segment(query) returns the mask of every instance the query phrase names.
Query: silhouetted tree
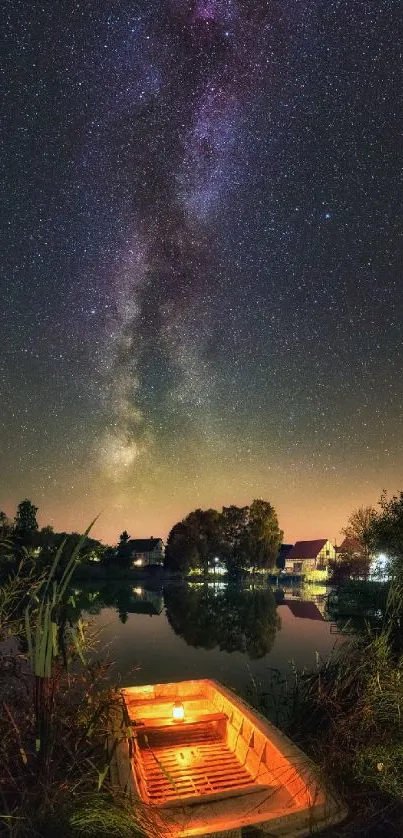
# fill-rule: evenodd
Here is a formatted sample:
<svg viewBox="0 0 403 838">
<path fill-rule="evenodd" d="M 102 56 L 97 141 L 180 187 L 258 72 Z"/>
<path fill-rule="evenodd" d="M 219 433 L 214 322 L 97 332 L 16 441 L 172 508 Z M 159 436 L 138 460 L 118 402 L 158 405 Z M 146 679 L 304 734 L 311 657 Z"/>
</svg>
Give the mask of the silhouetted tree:
<svg viewBox="0 0 403 838">
<path fill-rule="evenodd" d="M 262 500 L 254 500 L 250 507 L 238 507 L 234 505 L 223 508 L 221 513 L 213 509 L 202 510 L 197 509 L 187 515 L 185 519 L 174 526 L 169 534 L 166 551 L 165 568 L 186 572 L 193 567 L 199 567 L 206 575 L 216 556 L 220 558 L 225 564 L 230 575 L 237 575 L 251 568 L 269 568 L 274 566 L 283 534 L 279 527 L 276 512 L 271 504 Z"/>
<path fill-rule="evenodd" d="M 275 566 L 277 556 L 283 537 L 283 532 L 279 527 L 278 518 L 274 508 L 270 503 L 261 499 L 255 499 L 252 503 L 249 509 L 248 536 L 251 566 L 255 569 L 269 569 Z"/>
<path fill-rule="evenodd" d="M 117 549 L 109 546 L 104 548 L 101 557 L 101 563 L 106 567 L 112 567 L 116 560 Z"/>
<path fill-rule="evenodd" d="M 117 562 L 120 567 L 126 569 L 130 568 L 132 564 L 132 560 L 131 551 L 129 543 L 131 537 L 125 529 L 121 534 L 119 538 L 119 542 L 118 547 L 116 552 Z"/>
<path fill-rule="evenodd" d="M 198 554 L 197 549 L 186 522 L 182 521 L 174 525 L 169 534 L 167 540 L 164 561 L 164 568 L 172 572 L 180 572 L 186 574 L 193 568 L 197 566 Z"/>
<path fill-rule="evenodd" d="M 390 568 L 393 574 L 398 576 L 403 582 L 403 490 L 399 495 L 388 499 L 385 492 L 381 497 L 380 502 L 381 512 L 373 518 L 367 530 L 366 539 L 370 550 L 374 553 L 384 553 L 390 559 Z"/>
<path fill-rule="evenodd" d="M 10 532 L 11 528 L 11 523 L 8 517 L 4 511 L 0 510 L 0 535 L 4 536 Z"/>
<path fill-rule="evenodd" d="M 247 541 L 246 536 L 249 512 L 249 506 L 239 507 L 233 505 L 222 508 L 221 519 L 221 548 L 220 553 L 230 575 L 236 575 L 245 570 L 249 563 L 249 557 L 247 553 Z"/>
<path fill-rule="evenodd" d="M 208 574 L 209 566 L 213 561 L 220 549 L 221 539 L 221 515 L 216 510 L 212 509 L 205 510 L 197 509 L 186 517 L 185 522 L 188 529 L 189 535 L 197 551 L 198 557 L 197 563 L 206 576 Z"/>
<path fill-rule="evenodd" d="M 30 532 L 34 532 L 38 530 L 38 525 L 36 517 L 36 514 L 38 510 L 30 500 L 26 499 L 18 504 L 15 520 L 14 530 L 16 534 L 21 535 Z"/>
<path fill-rule="evenodd" d="M 372 556 L 372 551 L 368 539 L 368 535 L 372 522 L 376 516 L 376 511 L 372 506 L 358 508 L 349 515 L 347 524 L 342 530 L 345 537 L 336 559 L 329 562 L 329 566 L 332 582 L 340 584 L 348 579 L 366 579 L 369 575 Z"/>
</svg>

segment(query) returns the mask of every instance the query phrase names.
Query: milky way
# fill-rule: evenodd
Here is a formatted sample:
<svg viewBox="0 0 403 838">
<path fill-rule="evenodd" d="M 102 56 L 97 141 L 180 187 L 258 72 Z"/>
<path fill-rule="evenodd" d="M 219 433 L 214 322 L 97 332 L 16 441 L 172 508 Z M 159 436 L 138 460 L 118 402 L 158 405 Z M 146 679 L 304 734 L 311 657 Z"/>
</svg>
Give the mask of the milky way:
<svg viewBox="0 0 403 838">
<path fill-rule="evenodd" d="M 147 70 L 160 79 L 160 99 L 153 94 L 147 102 L 138 103 L 134 118 L 140 125 L 130 139 L 134 229 L 123 266 L 116 279 L 116 319 L 106 338 L 112 342 L 108 371 L 111 381 L 108 386 L 114 422 L 106 432 L 101 452 L 107 472 L 121 482 L 130 467 L 168 427 L 170 434 L 195 434 L 205 450 L 212 438 L 211 405 L 213 398 L 213 374 L 205 356 L 206 345 L 220 322 L 210 308 L 215 299 L 217 282 L 210 250 L 215 247 L 215 259 L 219 251 L 213 240 L 215 215 L 240 185 L 242 162 L 236 151 L 242 135 L 241 124 L 244 105 L 250 99 L 255 76 L 253 64 L 245 58 L 245 38 L 238 47 L 240 31 L 245 32 L 246 24 L 233 3 L 198 3 L 190 10 L 188 4 L 171 4 L 160 27 L 165 37 L 170 34 L 169 53 Z M 129 115 L 133 130 L 133 113 Z"/>
<path fill-rule="evenodd" d="M 257 495 L 275 504 L 288 538 L 335 536 L 354 506 L 376 502 L 383 487 L 397 491 L 403 463 L 400 442 L 403 399 L 401 342 L 403 309 L 401 196 L 402 192 L 402 58 L 397 33 L 400 21 L 399 4 L 329 0 L 272 2 L 207 0 L 96 4 L 62 2 L 52 9 L 18 0 L 5 6 L 2 85 L 5 121 L 2 143 L 3 191 L 2 352 L 0 358 L 0 507 L 11 515 L 17 502 L 28 494 L 39 507 L 42 522 L 77 529 L 101 511 L 99 534 L 110 540 L 125 527 L 134 535 L 165 534 L 172 524 L 194 507 L 250 502 Z"/>
</svg>

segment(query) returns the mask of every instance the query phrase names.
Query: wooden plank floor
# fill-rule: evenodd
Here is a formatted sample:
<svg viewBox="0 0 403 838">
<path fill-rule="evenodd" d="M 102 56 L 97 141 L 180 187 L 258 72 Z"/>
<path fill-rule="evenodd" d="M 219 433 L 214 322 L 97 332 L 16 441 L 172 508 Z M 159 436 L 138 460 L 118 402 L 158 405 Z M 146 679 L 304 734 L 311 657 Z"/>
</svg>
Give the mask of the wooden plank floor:
<svg viewBox="0 0 403 838">
<path fill-rule="evenodd" d="M 171 804 L 183 799 L 203 797 L 207 795 L 230 794 L 232 789 L 235 793 L 255 784 L 253 779 L 244 767 L 240 765 L 236 757 L 229 749 L 216 730 L 210 727 L 186 732 L 185 743 L 182 730 L 176 731 L 149 733 L 138 750 L 139 766 L 149 802 L 154 805 Z"/>
</svg>

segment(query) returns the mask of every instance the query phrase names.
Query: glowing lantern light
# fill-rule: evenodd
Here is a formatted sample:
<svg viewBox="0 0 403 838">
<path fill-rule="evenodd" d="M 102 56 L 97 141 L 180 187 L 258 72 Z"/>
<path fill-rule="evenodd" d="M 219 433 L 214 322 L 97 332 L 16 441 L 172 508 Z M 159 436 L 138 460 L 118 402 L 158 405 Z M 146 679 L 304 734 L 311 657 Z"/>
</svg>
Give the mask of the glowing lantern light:
<svg viewBox="0 0 403 838">
<path fill-rule="evenodd" d="M 184 712 L 184 708 L 183 704 L 179 701 L 175 701 L 172 712 L 172 716 L 175 721 L 183 721 L 185 713 Z"/>
</svg>

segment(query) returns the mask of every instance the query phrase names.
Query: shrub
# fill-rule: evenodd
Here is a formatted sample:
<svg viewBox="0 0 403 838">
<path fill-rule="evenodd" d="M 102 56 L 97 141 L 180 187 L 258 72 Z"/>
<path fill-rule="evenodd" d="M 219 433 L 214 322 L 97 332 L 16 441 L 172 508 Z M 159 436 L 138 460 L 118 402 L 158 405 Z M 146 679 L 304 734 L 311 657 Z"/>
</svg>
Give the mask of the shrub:
<svg viewBox="0 0 403 838">
<path fill-rule="evenodd" d="M 331 779 L 350 805 L 351 821 L 338 829 L 337 835 L 393 836 L 402 834 L 403 818 L 403 668 L 401 624 L 400 620 L 401 590 L 391 588 L 386 605 L 384 621 L 380 632 L 375 632 L 368 626 L 364 632 L 342 643 L 326 663 L 320 662 L 316 672 L 296 677 L 294 683 L 292 713 L 287 725 L 287 731 L 321 766 L 325 776 Z"/>
</svg>

